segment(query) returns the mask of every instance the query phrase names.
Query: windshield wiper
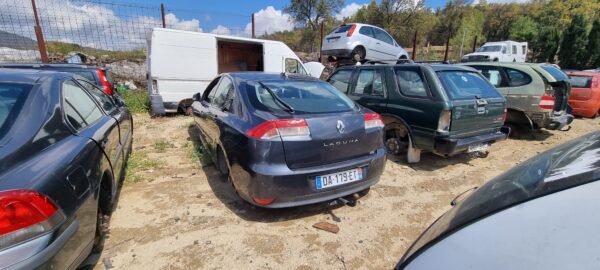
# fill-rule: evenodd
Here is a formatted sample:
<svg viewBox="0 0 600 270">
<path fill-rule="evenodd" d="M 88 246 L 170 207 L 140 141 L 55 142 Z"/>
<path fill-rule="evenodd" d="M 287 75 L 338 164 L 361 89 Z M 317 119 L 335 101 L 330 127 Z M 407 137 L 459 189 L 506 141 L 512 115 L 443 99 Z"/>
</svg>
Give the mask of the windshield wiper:
<svg viewBox="0 0 600 270">
<path fill-rule="evenodd" d="M 288 104 L 276 95 L 271 89 L 261 82 L 259 80 L 258 84 L 260 84 L 263 88 L 267 90 L 267 91 L 273 98 L 287 109 L 286 111 L 292 113 L 295 111 L 293 107 Z"/>
</svg>

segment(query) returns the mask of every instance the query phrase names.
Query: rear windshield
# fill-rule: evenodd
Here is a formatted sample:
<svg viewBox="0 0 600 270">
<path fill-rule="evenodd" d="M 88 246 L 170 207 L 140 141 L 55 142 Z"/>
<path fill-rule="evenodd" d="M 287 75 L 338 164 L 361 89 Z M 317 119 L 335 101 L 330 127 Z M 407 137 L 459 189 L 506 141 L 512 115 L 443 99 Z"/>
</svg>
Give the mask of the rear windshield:
<svg viewBox="0 0 600 270">
<path fill-rule="evenodd" d="M 299 81 L 278 80 L 274 81 L 262 81 L 262 83 L 272 91 L 279 99 L 292 108 L 294 114 L 315 113 L 324 113 L 341 112 L 353 110 L 355 106 L 354 102 L 337 90 L 336 88 L 325 82 L 319 81 Z M 263 87 L 258 83 L 255 83 L 250 89 L 249 97 L 252 104 L 256 109 L 270 111 L 280 112 L 289 110 L 286 106 L 282 104 L 271 95 L 268 90 Z"/>
<path fill-rule="evenodd" d="M 5 136 L 13 125 L 23 106 L 32 87 L 31 85 L 20 84 L 0 83 L 0 140 Z"/>
<path fill-rule="evenodd" d="M 96 82 L 96 80 L 92 72 L 84 71 L 71 71 L 68 73 L 72 73 L 80 76 L 91 82 Z"/>
<path fill-rule="evenodd" d="M 466 71 L 438 71 L 437 74 L 443 86 L 450 98 L 454 100 L 461 99 L 484 98 L 489 98 L 500 97 L 500 95 L 494 87 L 478 73 Z"/>
<path fill-rule="evenodd" d="M 344 33 L 348 31 L 351 27 L 353 25 L 345 25 L 341 26 L 334 31 L 334 33 Z"/>
<path fill-rule="evenodd" d="M 579 88 L 591 88 L 592 78 L 593 77 L 583 76 L 570 76 L 570 82 L 572 85 L 572 87 Z"/>
<path fill-rule="evenodd" d="M 557 81 L 568 81 L 569 79 L 567 75 L 559 69 L 551 65 L 541 65 L 541 68 L 552 75 Z"/>
</svg>

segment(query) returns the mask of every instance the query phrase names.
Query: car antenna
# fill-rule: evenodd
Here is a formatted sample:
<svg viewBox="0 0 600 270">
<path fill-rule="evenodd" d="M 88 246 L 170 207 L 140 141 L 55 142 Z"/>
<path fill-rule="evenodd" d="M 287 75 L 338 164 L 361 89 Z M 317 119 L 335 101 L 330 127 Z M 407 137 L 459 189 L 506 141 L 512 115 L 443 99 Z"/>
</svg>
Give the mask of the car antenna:
<svg viewBox="0 0 600 270">
<path fill-rule="evenodd" d="M 267 90 L 267 91 L 274 99 L 285 107 L 286 107 L 288 112 L 292 113 L 295 111 L 294 108 L 281 99 L 268 87 L 264 84 L 262 82 L 258 81 L 258 84 L 262 85 L 260 86 L 262 87 Z"/>
</svg>

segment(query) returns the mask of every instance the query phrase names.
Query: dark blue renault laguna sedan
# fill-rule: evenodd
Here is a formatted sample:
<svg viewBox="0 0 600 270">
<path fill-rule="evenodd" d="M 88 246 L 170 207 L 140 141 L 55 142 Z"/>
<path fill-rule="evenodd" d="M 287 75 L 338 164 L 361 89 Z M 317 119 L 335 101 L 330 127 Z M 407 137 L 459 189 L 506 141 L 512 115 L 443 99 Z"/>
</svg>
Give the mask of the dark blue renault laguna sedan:
<svg viewBox="0 0 600 270">
<path fill-rule="evenodd" d="M 282 74 L 254 73 L 225 73 L 214 79 L 203 93 L 194 95 L 193 111 L 196 123 L 200 130 L 201 140 L 211 155 L 218 170 L 229 178 L 237 192 L 244 200 L 259 206 L 271 208 L 290 207 L 332 200 L 366 190 L 378 181 L 385 165 L 386 155 L 383 143 L 383 123 L 379 115 L 356 104 L 327 83 L 316 79 Z"/>
</svg>

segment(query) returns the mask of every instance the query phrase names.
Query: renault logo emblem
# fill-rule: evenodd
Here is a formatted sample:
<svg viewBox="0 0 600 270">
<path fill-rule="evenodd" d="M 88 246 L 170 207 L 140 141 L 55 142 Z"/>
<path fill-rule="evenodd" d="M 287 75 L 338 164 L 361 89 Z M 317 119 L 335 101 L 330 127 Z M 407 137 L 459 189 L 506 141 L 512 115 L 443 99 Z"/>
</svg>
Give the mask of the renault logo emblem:
<svg viewBox="0 0 600 270">
<path fill-rule="evenodd" d="M 337 121 L 337 126 L 336 126 L 338 131 L 340 134 L 344 133 L 345 129 L 345 127 L 344 123 L 340 120 Z"/>
</svg>

